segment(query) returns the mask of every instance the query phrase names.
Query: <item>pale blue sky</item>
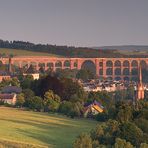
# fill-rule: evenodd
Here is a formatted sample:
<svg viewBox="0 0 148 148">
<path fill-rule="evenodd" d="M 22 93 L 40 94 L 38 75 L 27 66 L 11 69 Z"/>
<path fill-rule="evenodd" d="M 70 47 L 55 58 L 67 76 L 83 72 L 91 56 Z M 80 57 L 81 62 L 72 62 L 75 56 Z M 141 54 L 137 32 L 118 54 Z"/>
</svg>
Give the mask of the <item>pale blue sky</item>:
<svg viewBox="0 0 148 148">
<path fill-rule="evenodd" d="M 28 41 L 36 43 L 45 43 L 61 45 L 88 46 L 118 45 L 126 45 L 130 44 L 139 45 L 148 45 L 148 0 L 0 0 L 0 38 L 6 40 L 21 40 Z"/>
</svg>

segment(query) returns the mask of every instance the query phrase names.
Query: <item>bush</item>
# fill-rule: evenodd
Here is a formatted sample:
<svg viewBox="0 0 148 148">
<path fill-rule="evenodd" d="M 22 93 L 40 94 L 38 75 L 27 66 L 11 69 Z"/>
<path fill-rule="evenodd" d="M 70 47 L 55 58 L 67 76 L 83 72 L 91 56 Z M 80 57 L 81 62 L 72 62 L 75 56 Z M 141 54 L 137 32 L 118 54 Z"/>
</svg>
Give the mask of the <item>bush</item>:
<svg viewBox="0 0 148 148">
<path fill-rule="evenodd" d="M 73 148 L 92 148 L 93 147 L 92 142 L 92 140 L 89 134 L 84 133 L 80 135 L 76 140 L 73 145 Z"/>
</svg>

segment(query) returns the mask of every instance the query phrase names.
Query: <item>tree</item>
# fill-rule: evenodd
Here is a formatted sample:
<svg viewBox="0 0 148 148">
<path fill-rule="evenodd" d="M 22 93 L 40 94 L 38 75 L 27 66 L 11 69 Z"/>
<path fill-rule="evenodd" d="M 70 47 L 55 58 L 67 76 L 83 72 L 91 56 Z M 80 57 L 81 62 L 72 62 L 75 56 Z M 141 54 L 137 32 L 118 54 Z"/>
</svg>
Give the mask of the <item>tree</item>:
<svg viewBox="0 0 148 148">
<path fill-rule="evenodd" d="M 140 146 L 140 148 L 148 148 L 148 144 L 146 143 L 141 143 Z"/>
<path fill-rule="evenodd" d="M 62 78 L 68 78 L 73 79 L 71 78 L 76 78 L 76 75 L 78 71 L 77 69 L 58 69 L 55 74 L 57 77 Z"/>
<path fill-rule="evenodd" d="M 90 70 L 84 69 L 80 69 L 82 70 L 79 70 L 76 76 L 76 78 L 81 79 L 85 81 L 90 79 L 94 79 L 95 77 L 95 76 Z"/>
<path fill-rule="evenodd" d="M 82 116 L 83 112 L 83 107 L 80 102 L 76 101 L 78 102 L 63 101 L 60 105 L 59 110 L 59 112 L 71 117 L 72 118 L 76 117 L 74 116 L 80 116 L 78 117 Z"/>
<path fill-rule="evenodd" d="M 114 148 L 134 148 L 132 144 L 130 142 L 126 142 L 126 140 L 118 138 L 116 138 L 116 142 L 114 146 Z"/>
<path fill-rule="evenodd" d="M 135 95 L 135 92 L 134 87 L 131 83 L 127 89 L 127 94 L 126 98 L 130 100 L 134 100 L 133 99 Z"/>
<path fill-rule="evenodd" d="M 30 75 L 26 75 L 28 76 L 25 76 L 21 82 L 21 85 L 22 89 L 26 89 L 31 88 L 31 85 L 33 81 L 33 77 Z"/>
<path fill-rule="evenodd" d="M 16 106 L 21 107 L 22 107 L 25 101 L 24 96 L 24 94 L 22 93 L 17 95 Z"/>
<path fill-rule="evenodd" d="M 141 129 L 137 127 L 134 123 L 128 122 L 124 122 L 126 123 L 121 124 L 120 129 L 118 132 L 120 138 L 124 139 L 130 142 L 135 146 L 139 147 L 141 142 L 143 142 L 143 133 Z"/>
<path fill-rule="evenodd" d="M 80 135 L 76 140 L 73 145 L 73 148 L 92 148 L 92 140 L 89 134 L 84 134 L 84 133 Z"/>
<path fill-rule="evenodd" d="M 41 97 L 37 96 L 33 97 L 31 100 L 30 98 L 29 104 L 29 108 L 34 110 L 37 111 L 42 111 L 43 107 L 43 102 Z"/>
<path fill-rule="evenodd" d="M 29 104 L 31 100 L 32 100 L 35 95 L 33 91 L 30 89 L 23 89 L 23 92 L 25 101 L 24 105 L 25 107 L 29 107 Z"/>
<path fill-rule="evenodd" d="M 11 82 L 10 82 L 12 86 L 16 86 L 19 87 L 20 85 L 20 83 L 18 79 L 16 78 L 12 78 Z"/>
<path fill-rule="evenodd" d="M 126 122 L 132 120 L 133 116 L 133 109 L 131 104 L 124 101 L 119 101 L 115 103 L 115 116 L 114 116 L 116 120 L 118 120 L 120 122 Z"/>
<path fill-rule="evenodd" d="M 49 91 L 45 92 L 44 99 L 43 100 L 45 111 L 54 111 L 58 110 L 60 103 L 60 97 L 58 95 L 54 94 L 52 90 L 47 90 Z"/>
</svg>

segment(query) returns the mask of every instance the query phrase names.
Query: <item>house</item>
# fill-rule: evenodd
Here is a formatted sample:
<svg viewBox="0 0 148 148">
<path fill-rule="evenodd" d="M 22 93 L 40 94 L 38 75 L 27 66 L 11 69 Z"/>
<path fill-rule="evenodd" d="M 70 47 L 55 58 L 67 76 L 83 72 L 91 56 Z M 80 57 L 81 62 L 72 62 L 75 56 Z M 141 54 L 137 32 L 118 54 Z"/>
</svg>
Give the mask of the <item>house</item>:
<svg viewBox="0 0 148 148">
<path fill-rule="evenodd" d="M 24 73 L 23 76 L 31 75 L 33 78 L 33 80 L 38 80 L 40 78 L 40 74 L 38 73 L 32 73 L 28 74 Z"/>
<path fill-rule="evenodd" d="M 11 78 L 11 76 L 9 75 L 0 75 L 0 82 L 2 82 L 4 80 L 10 80 Z"/>
<path fill-rule="evenodd" d="M 6 103 L 13 105 L 15 105 L 16 101 L 16 94 L 0 94 L 0 101 Z"/>
<path fill-rule="evenodd" d="M 99 113 L 102 113 L 104 109 L 104 108 L 99 102 L 95 100 L 95 101 L 90 104 L 87 105 L 87 104 L 83 107 L 85 108 L 84 111 L 84 117 L 96 115 Z"/>
<path fill-rule="evenodd" d="M 13 93 L 18 94 L 22 92 L 22 89 L 20 87 L 14 86 L 7 86 L 2 89 L 2 93 L 7 94 L 12 94 Z"/>
</svg>

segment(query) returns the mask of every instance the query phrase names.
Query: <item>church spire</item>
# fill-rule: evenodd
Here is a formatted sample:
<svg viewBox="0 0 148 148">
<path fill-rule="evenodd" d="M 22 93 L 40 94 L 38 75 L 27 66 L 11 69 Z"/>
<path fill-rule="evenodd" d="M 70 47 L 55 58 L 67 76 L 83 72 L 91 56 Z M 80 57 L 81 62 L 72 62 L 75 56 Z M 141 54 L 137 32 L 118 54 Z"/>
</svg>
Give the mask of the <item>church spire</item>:
<svg viewBox="0 0 148 148">
<path fill-rule="evenodd" d="M 139 64 L 139 83 L 142 84 L 142 73 L 141 64 Z"/>
<path fill-rule="evenodd" d="M 139 81 L 138 79 L 137 92 L 137 100 L 144 99 L 144 89 L 142 81 L 142 75 L 141 64 L 139 64 L 138 73 L 138 77 Z"/>
</svg>

